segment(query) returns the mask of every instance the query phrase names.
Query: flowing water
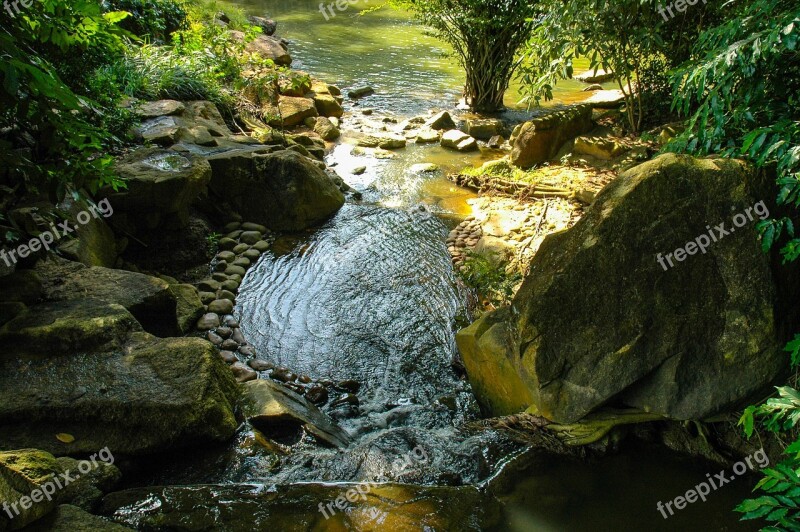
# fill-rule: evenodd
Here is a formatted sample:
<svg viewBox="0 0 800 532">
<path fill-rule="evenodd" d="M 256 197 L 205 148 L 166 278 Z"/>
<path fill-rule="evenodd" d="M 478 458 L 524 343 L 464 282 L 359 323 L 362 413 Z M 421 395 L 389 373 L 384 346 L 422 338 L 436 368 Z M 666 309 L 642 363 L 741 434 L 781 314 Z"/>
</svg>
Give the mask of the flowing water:
<svg viewBox="0 0 800 532">
<path fill-rule="evenodd" d="M 228 453 L 193 456 L 192 473 L 177 465 L 159 473 L 182 482 L 285 483 L 303 481 L 359 481 L 380 476 L 424 484 L 481 483 L 492 477 L 521 445 L 491 431 L 462 428 L 480 416 L 467 382 L 451 366 L 456 353 L 453 334 L 467 320 L 467 296 L 455 277 L 445 245 L 449 219 L 468 214 L 470 193 L 447 182 L 444 173 L 494 157 L 490 152 L 464 156 L 435 147 L 409 146 L 392 159 L 383 160 L 353 155 L 345 116 L 345 136 L 327 161 L 364 199 L 350 202 L 320 229 L 282 238 L 245 277 L 236 306 L 243 330 L 262 357 L 318 379 L 355 379 L 361 383 L 359 413 L 332 413 L 357 442 L 345 452 L 302 445 L 277 468 L 272 456 L 246 452 L 247 441 L 240 441 Z M 383 2 L 362 1 L 326 20 L 314 0 L 240 0 L 249 13 L 276 18 L 280 35 L 290 39 L 294 66 L 345 89 L 369 83 L 378 93 L 346 108 L 349 113 L 371 106 L 377 114 L 409 117 L 436 108 L 450 109 L 459 96 L 462 75 L 453 60 L 442 56 L 446 49 L 403 14 L 386 8 L 361 17 L 357 11 Z M 544 467 L 518 473 L 503 501 L 507 506 L 506 530 L 632 530 L 646 527 L 658 530 L 743 530 L 730 510 L 748 485 L 746 481 L 664 522 L 654 505 L 680 495 L 716 469 L 663 452 L 620 455 L 589 464 L 552 460 Z M 424 467 L 393 476 L 388 470 L 392 457 L 423 444 L 433 460 Z M 561 85 L 555 97 L 561 104 L 585 98 L 575 83 Z M 434 162 L 443 168 L 438 174 L 414 174 L 408 167 L 417 162 Z M 507 102 L 512 108 L 519 94 L 512 88 Z M 354 176 L 353 167 L 368 166 L 362 175 Z"/>
</svg>

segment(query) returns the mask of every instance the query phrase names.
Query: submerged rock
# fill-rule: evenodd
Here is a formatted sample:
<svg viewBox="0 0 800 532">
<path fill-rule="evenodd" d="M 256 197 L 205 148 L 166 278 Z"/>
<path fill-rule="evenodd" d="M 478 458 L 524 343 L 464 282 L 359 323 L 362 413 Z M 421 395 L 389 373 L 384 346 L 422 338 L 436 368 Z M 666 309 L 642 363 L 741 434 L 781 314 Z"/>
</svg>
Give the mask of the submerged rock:
<svg viewBox="0 0 800 532">
<path fill-rule="evenodd" d="M 762 198 L 772 196 L 771 185 L 737 160 L 697 159 L 669 154 L 631 169 L 609 184 L 572 229 L 548 236 L 531 262 L 531 270 L 509 310 L 489 314 L 458 334 L 458 342 L 473 388 L 487 412 L 504 413 L 522 409 L 530 396 L 534 411 L 559 423 L 572 423 L 603 405 L 630 407 L 682 420 L 706 418 L 737 407 L 741 403 L 765 392 L 786 370 L 784 321 L 798 312 L 797 274 L 771 266 L 770 258 L 762 253 L 752 226 L 760 216 L 748 220 L 744 213 Z M 709 236 L 709 224 L 724 223 L 730 234 Z M 733 229 L 732 216 L 745 216 L 741 229 Z M 766 206 L 762 202 L 755 212 L 766 217 Z M 686 246 L 681 260 L 673 250 Z M 669 268 L 666 253 L 674 264 Z"/>
<path fill-rule="evenodd" d="M 341 530 L 379 531 L 442 530 L 475 531 L 488 529 L 499 524 L 501 512 L 498 501 L 473 486 L 451 487 L 431 487 L 400 484 L 363 483 L 330 484 L 308 483 L 275 486 L 268 490 L 252 485 L 215 485 L 138 488 L 111 494 L 104 499 L 102 511 L 117 521 L 139 529 L 200 530 L 278 530 L 282 531 Z"/>
</svg>

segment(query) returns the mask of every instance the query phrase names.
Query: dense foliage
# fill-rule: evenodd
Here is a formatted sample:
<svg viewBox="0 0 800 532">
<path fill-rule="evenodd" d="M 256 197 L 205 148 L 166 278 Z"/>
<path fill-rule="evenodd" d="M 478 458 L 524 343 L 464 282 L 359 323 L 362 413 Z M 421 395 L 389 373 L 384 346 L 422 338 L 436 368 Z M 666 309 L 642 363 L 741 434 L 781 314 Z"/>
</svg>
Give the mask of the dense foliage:
<svg viewBox="0 0 800 532">
<path fill-rule="evenodd" d="M 124 32 L 116 25 L 128 15 L 118 12 L 103 12 L 95 0 L 63 2 L 56 0 L 40 0 L 13 17 L 4 17 L 0 27 L 0 159 L 2 182 L 8 187 L 33 191 L 45 186 L 57 195 L 63 196 L 67 186 L 96 188 L 104 183 L 117 184 L 108 169 L 112 159 L 103 153 L 104 149 L 115 140 L 107 127 L 110 115 L 89 87 L 82 86 L 83 76 L 75 75 L 77 58 L 90 66 L 98 57 L 115 58 L 122 53 Z"/>
<path fill-rule="evenodd" d="M 538 17 L 538 1 L 522 0 L 396 0 L 394 4 L 410 9 L 425 24 L 432 28 L 434 35 L 451 45 L 459 62 L 465 71 L 464 101 L 471 109 L 484 112 L 493 112 L 502 109 L 505 92 L 518 65 L 517 52 L 526 41 L 534 25 L 534 17 Z"/>
<path fill-rule="evenodd" d="M 582 57 L 589 58 L 591 71 L 606 70 L 615 74 L 618 87 L 625 95 L 625 116 L 629 130 L 635 133 L 641 131 L 647 117 L 660 118 L 668 111 L 663 104 L 669 101 L 669 71 L 688 57 L 688 52 L 701 30 L 717 17 L 720 0 L 698 3 L 672 19 L 661 14 L 661 0 L 547 0 L 543 5 L 544 13 L 523 50 L 522 62 L 519 73 L 523 85 L 527 90 L 527 99 L 534 104 L 551 99 L 553 86 L 557 81 L 573 77 L 575 59 Z"/>
<path fill-rule="evenodd" d="M 778 202 L 790 214 L 761 222 L 759 227 L 765 252 L 780 242 L 784 262 L 794 262 L 800 255 L 800 242 L 794 229 L 797 218 L 796 208 L 800 206 L 800 87 L 800 6 L 792 0 L 750 0 L 730 3 L 734 13 L 727 21 L 703 33 L 695 45 L 694 58 L 676 72 L 673 79 L 675 92 L 674 106 L 690 118 L 688 131 L 676 140 L 670 148 L 698 154 L 720 153 L 730 156 L 743 156 L 777 175 Z M 765 494 L 741 503 L 737 510 L 744 514 L 743 519 L 763 518 L 772 523 L 768 530 L 800 530 L 800 440 L 795 426 L 800 418 L 800 392 L 791 386 L 778 387 L 779 396 L 758 407 L 748 407 L 740 421 L 749 437 L 754 433 L 757 418 L 763 420 L 764 429 L 787 434 L 795 441 L 785 449 L 788 459 L 775 467 L 764 471 L 765 476 L 757 487 Z M 800 363 L 800 335 L 787 345 L 793 369 Z"/>
</svg>

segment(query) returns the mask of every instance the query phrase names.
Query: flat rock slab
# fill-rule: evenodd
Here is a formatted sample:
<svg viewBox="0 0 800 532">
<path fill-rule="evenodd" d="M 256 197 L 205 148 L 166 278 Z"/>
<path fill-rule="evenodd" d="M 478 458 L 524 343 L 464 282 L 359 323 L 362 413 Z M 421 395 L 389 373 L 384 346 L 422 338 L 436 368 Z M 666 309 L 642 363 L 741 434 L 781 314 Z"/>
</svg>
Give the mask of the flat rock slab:
<svg viewBox="0 0 800 532">
<path fill-rule="evenodd" d="M 347 447 L 351 442 L 350 436 L 331 419 L 314 405 L 298 394 L 269 380 L 254 380 L 244 385 L 244 395 L 245 413 L 247 417 L 255 427 L 269 435 L 274 429 L 282 429 L 287 423 L 303 426 L 318 439 L 330 445 L 341 448 Z"/>
</svg>

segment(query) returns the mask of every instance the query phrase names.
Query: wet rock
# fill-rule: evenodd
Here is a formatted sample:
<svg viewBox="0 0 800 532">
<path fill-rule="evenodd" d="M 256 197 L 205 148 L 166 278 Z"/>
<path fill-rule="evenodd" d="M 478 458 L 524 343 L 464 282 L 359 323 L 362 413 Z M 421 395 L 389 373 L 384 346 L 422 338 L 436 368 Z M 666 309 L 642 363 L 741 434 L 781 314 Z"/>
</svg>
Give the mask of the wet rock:
<svg viewBox="0 0 800 532">
<path fill-rule="evenodd" d="M 446 130 L 455 129 L 456 125 L 449 113 L 445 111 L 436 114 L 424 123 L 424 127 L 433 130 Z"/>
<path fill-rule="evenodd" d="M 297 379 L 297 375 L 287 368 L 285 367 L 279 367 L 274 369 L 271 375 L 272 378 L 278 380 L 285 382 L 292 382 Z"/>
<path fill-rule="evenodd" d="M 467 119 L 465 126 L 465 132 L 476 139 L 487 140 L 494 136 L 501 134 L 504 128 L 504 125 L 502 121 L 498 119 Z"/>
<path fill-rule="evenodd" d="M 197 329 L 201 331 L 206 331 L 212 329 L 214 329 L 220 325 L 220 320 L 218 315 L 214 313 L 208 313 L 199 319 L 197 323 Z"/>
<path fill-rule="evenodd" d="M 28 305 L 38 302 L 44 294 L 42 281 L 39 275 L 35 272 L 31 270 L 19 270 L 11 274 L 0 277 L 0 301 L 11 302 L 19 302 Z"/>
<path fill-rule="evenodd" d="M 211 302 L 218 298 L 217 297 L 215 293 L 209 292 L 200 292 L 199 295 L 202 304 L 207 305 Z"/>
<path fill-rule="evenodd" d="M 402 148 L 406 146 L 406 140 L 403 136 L 388 134 L 390 135 L 385 135 L 379 138 L 378 146 L 382 149 L 395 149 Z"/>
<path fill-rule="evenodd" d="M 31 527 L 30 532 L 62 531 L 79 532 L 101 531 L 106 532 L 131 532 L 136 529 L 126 527 L 90 513 L 76 506 L 67 504 L 58 506 L 56 510 L 37 522 Z"/>
<path fill-rule="evenodd" d="M 223 252 L 219 252 L 216 256 L 216 259 L 222 261 L 231 262 L 236 259 L 236 254 L 231 251 L 221 251 Z"/>
<path fill-rule="evenodd" d="M 263 360 L 257 359 L 252 359 L 247 363 L 253 370 L 258 371 L 267 371 L 273 369 L 275 366 L 271 363 Z"/>
<path fill-rule="evenodd" d="M 221 285 L 221 290 L 225 291 L 231 294 L 235 294 L 238 289 L 240 284 L 235 281 L 231 280 L 225 280 Z"/>
<path fill-rule="evenodd" d="M 64 275 L 58 284 L 49 285 L 44 294 L 45 299 L 51 301 L 78 300 L 88 298 L 122 305 L 135 317 L 146 331 L 159 336 L 169 336 L 181 334 L 179 319 L 177 312 L 178 298 L 182 293 L 181 289 L 173 290 L 167 282 L 161 279 L 139 273 L 100 267 L 82 267 Z M 181 321 L 187 317 L 182 314 Z M 188 311 L 182 307 L 182 312 Z"/>
<path fill-rule="evenodd" d="M 463 152 L 478 150 L 478 145 L 474 138 L 459 130 L 453 129 L 443 134 L 440 142 L 442 147 L 453 149 Z"/>
<path fill-rule="evenodd" d="M 434 143 L 439 142 L 440 138 L 440 132 L 435 130 L 426 128 L 419 131 L 416 136 L 416 142 L 421 144 L 426 143 Z"/>
<path fill-rule="evenodd" d="M 246 269 L 247 268 L 251 265 L 251 261 L 245 257 L 241 257 L 237 259 L 231 264 L 234 266 L 238 266 Z"/>
<path fill-rule="evenodd" d="M 224 326 L 220 326 L 222 327 L 219 327 L 215 330 L 216 334 L 220 336 L 221 338 L 226 339 L 230 337 L 232 333 L 233 332 L 231 328 Z"/>
<path fill-rule="evenodd" d="M 313 127 L 314 131 L 327 141 L 332 141 L 338 139 L 341 135 L 339 128 L 334 125 L 326 116 L 321 116 L 316 119 Z"/>
<path fill-rule="evenodd" d="M 280 96 L 278 100 L 278 107 L 280 111 L 284 127 L 288 127 L 302 124 L 305 119 L 309 117 L 315 117 L 319 114 L 313 100 L 309 98 L 300 97 Z"/>
<path fill-rule="evenodd" d="M 241 345 L 241 344 L 245 344 L 246 342 L 245 338 L 240 328 L 238 328 L 238 323 L 237 326 L 233 332 L 232 337 L 233 341 L 234 340 Z"/>
<path fill-rule="evenodd" d="M 230 351 L 220 351 L 220 356 L 225 363 L 230 364 L 236 363 L 238 360 L 234 352 Z"/>
<path fill-rule="evenodd" d="M 312 380 L 309 376 L 305 375 L 300 375 L 298 378 L 298 382 L 302 383 L 303 384 L 308 384 L 312 382 Z"/>
<path fill-rule="evenodd" d="M 256 249 L 256 244 L 263 241 L 260 240 L 254 244 L 252 248 L 242 253 L 242 257 L 249 259 L 251 263 L 256 261 L 260 257 L 263 252 Z"/>
<path fill-rule="evenodd" d="M 581 82 L 594 84 L 605 83 L 614 79 L 615 74 L 611 71 L 606 71 L 602 69 L 595 70 L 590 70 L 575 76 L 574 79 Z"/>
<path fill-rule="evenodd" d="M 268 36 L 272 36 L 276 31 L 277 27 L 277 23 L 273 20 L 265 17 L 255 16 L 249 16 L 248 21 L 253 25 L 262 29 L 263 34 Z"/>
<path fill-rule="evenodd" d="M 216 292 L 220 287 L 220 282 L 213 280 L 207 280 L 200 281 L 197 286 L 199 290 L 205 292 Z"/>
<path fill-rule="evenodd" d="M 0 359 L 0 448 L 23 448 L 37 446 L 49 452 L 74 455 L 94 452 L 106 446 L 114 454 L 145 454 L 197 444 L 225 441 L 233 435 L 237 426 L 233 411 L 238 393 L 231 375 L 210 343 L 200 338 L 157 338 L 141 331 L 133 317 L 121 306 L 84 299 L 37 306 L 4 326 L 0 335 L 7 356 Z M 65 444 L 52 436 L 59 431 L 74 436 L 74 441 Z M 18 393 L 19 382 L 25 382 L 26 393 Z"/>
<path fill-rule="evenodd" d="M 258 377 L 257 373 L 254 370 L 238 361 L 231 364 L 230 368 L 237 382 L 242 383 L 253 381 L 257 379 Z"/>
<path fill-rule="evenodd" d="M 133 109 L 134 114 L 141 118 L 156 118 L 156 117 L 182 114 L 186 109 L 184 104 L 175 100 L 157 100 L 159 101 L 139 102 Z"/>
<path fill-rule="evenodd" d="M 358 166 L 353 169 L 351 173 L 354 175 L 361 175 L 366 172 L 367 168 L 366 166 Z"/>
<path fill-rule="evenodd" d="M 225 299 L 218 299 L 211 302 L 208 306 L 208 310 L 210 313 L 221 314 L 230 314 L 233 310 L 233 302 L 229 300 Z"/>
<path fill-rule="evenodd" d="M 490 138 L 487 142 L 487 147 L 494 149 L 499 149 L 503 146 L 504 141 L 503 137 L 499 135 L 495 135 Z"/>
<path fill-rule="evenodd" d="M 240 243 L 235 246 L 232 251 L 237 255 L 243 253 L 248 250 L 250 249 L 250 248 L 249 244 L 244 243 Z"/>
<path fill-rule="evenodd" d="M 235 328 L 239 329 L 239 322 L 232 316 L 226 316 L 223 321 L 224 325 L 228 327 Z"/>
<path fill-rule="evenodd" d="M 357 396 L 351 393 L 346 393 L 331 403 L 331 408 L 336 408 L 345 405 L 356 407 L 360 406 L 359 405 L 359 400 Z"/>
<path fill-rule="evenodd" d="M 216 346 L 220 346 L 223 342 L 224 341 L 222 337 L 215 332 L 209 331 L 206 336 L 207 340 Z"/>
<path fill-rule="evenodd" d="M 252 346 L 246 345 L 239 348 L 239 353 L 240 353 L 244 356 L 248 357 L 252 357 L 256 356 L 256 352 L 254 348 Z"/>
<path fill-rule="evenodd" d="M 238 230 L 241 226 L 241 222 L 237 222 L 235 221 L 229 223 L 224 226 L 223 231 L 223 232 L 227 233 Z"/>
<path fill-rule="evenodd" d="M 435 172 L 439 170 L 439 166 L 435 164 L 431 163 L 418 163 L 420 164 L 415 164 L 410 167 L 409 170 L 414 173 L 426 173 Z"/>
<path fill-rule="evenodd" d="M 282 432 L 288 424 L 295 423 L 298 427 L 302 426 L 319 440 L 339 448 L 347 447 L 351 441 L 349 435 L 326 415 L 310 402 L 296 393 L 268 380 L 258 380 L 245 385 L 244 396 L 244 412 L 249 421 L 257 428 L 269 436 L 277 432 Z"/>
<path fill-rule="evenodd" d="M 234 340 L 232 339 L 228 339 L 223 341 L 220 345 L 221 349 L 226 350 L 235 351 L 239 348 L 240 344 Z"/>
<path fill-rule="evenodd" d="M 305 393 L 305 398 L 316 405 L 323 405 L 328 402 L 329 395 L 327 390 L 325 387 L 318 384 L 313 384 L 315 385 L 310 386 Z"/>
<path fill-rule="evenodd" d="M 245 45 L 246 50 L 250 53 L 256 54 L 262 58 L 272 60 L 278 65 L 283 66 L 289 66 L 292 62 L 292 58 L 277 38 L 266 35 L 259 35 L 253 40 L 249 42 Z M 245 42 L 245 34 L 239 31 L 231 30 L 228 34 L 235 40 L 241 42 Z"/>
<path fill-rule="evenodd" d="M 253 245 L 261 240 L 262 236 L 262 233 L 257 231 L 247 231 L 242 234 L 240 238 L 241 242 L 249 245 Z"/>
<path fill-rule="evenodd" d="M 228 276 L 235 275 L 244 276 L 246 272 L 247 271 L 243 268 L 239 266 L 229 265 L 225 270 L 226 275 L 230 275 Z"/>
<path fill-rule="evenodd" d="M 211 169 L 205 158 L 187 153 L 179 154 L 174 151 L 155 148 L 140 148 L 121 158 L 115 163 L 115 171 L 126 181 L 127 187 L 116 191 L 110 188 L 103 188 L 99 194 L 109 200 L 113 209 L 115 221 L 123 213 L 128 215 L 142 232 L 152 231 L 155 227 L 148 227 L 147 220 L 152 213 L 162 218 L 168 214 L 169 218 L 185 226 L 189 218 L 189 207 L 200 195 L 206 191 L 211 177 Z"/>
<path fill-rule="evenodd" d="M 233 250 L 238 244 L 238 242 L 230 238 L 225 237 L 220 239 L 218 243 L 219 248 L 223 250 Z M 227 260 L 226 258 L 222 260 Z"/>
<path fill-rule="evenodd" d="M 485 408 L 499 401 L 513 387 L 523 407 L 525 390 L 530 394 L 530 402 L 541 415 L 561 423 L 572 423 L 609 402 L 682 420 L 707 418 L 751 401 L 780 376 L 785 369 L 783 317 L 798 311 L 798 288 L 761 251 L 751 231 L 739 230 L 700 250 L 696 235 L 707 235 L 709 221 L 730 222 L 732 211 L 741 213 L 769 194 L 770 185 L 739 160 L 701 159 L 667 154 L 627 171 L 604 188 L 574 228 L 548 236 L 532 260 L 531 271 L 514 300 L 515 317 L 493 312 L 458 334 L 458 342 L 473 389 Z M 686 253 L 670 267 L 664 255 L 689 243 L 694 241 L 694 254 Z M 596 334 L 610 323 L 616 324 L 611 337 Z M 786 308 L 789 314 L 775 314 L 775 308 Z M 557 316 L 546 309 L 559 308 Z"/>
<path fill-rule="evenodd" d="M 365 97 L 374 94 L 375 90 L 369 86 L 364 87 L 356 88 L 348 92 L 348 97 L 352 99 L 357 99 Z"/>
</svg>

